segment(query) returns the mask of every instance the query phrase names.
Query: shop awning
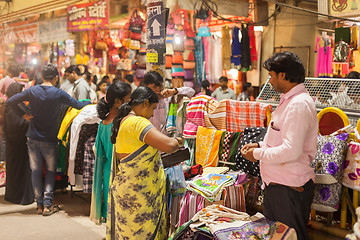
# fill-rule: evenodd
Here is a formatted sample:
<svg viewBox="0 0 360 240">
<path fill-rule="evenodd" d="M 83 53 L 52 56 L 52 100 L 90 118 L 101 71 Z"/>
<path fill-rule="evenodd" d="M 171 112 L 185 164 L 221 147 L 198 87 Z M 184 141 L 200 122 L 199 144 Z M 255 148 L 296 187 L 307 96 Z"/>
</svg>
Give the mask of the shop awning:
<svg viewBox="0 0 360 240">
<path fill-rule="evenodd" d="M 9 10 L 11 11 L 7 14 L 4 14 L 0 15 L 0 23 L 4 23 L 13 21 L 18 20 L 21 18 L 29 17 L 31 16 L 40 14 L 60 9 L 65 8 L 70 5 L 75 4 L 81 2 L 81 0 L 53 0 L 51 1 L 36 1 L 38 2 L 42 2 L 44 3 L 33 4 L 35 5 L 30 5 L 27 7 L 21 8 L 20 9 L 18 5 L 14 11 Z M 18 1 L 21 2 L 23 1 Z"/>
</svg>

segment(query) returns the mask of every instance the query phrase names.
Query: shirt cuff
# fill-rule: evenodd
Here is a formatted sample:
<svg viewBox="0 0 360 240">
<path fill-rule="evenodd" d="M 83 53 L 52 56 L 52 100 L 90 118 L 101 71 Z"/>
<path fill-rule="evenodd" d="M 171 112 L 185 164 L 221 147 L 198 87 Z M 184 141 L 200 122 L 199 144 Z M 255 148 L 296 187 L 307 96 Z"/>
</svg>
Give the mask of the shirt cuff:
<svg viewBox="0 0 360 240">
<path fill-rule="evenodd" d="M 256 160 L 260 160 L 260 157 L 262 153 L 262 152 L 265 150 L 261 148 L 257 148 L 256 149 L 255 148 L 253 152 L 253 156 Z"/>
<path fill-rule="evenodd" d="M 261 142 L 258 142 L 260 148 L 262 148 L 264 145 L 263 141 L 259 141 Z"/>
</svg>

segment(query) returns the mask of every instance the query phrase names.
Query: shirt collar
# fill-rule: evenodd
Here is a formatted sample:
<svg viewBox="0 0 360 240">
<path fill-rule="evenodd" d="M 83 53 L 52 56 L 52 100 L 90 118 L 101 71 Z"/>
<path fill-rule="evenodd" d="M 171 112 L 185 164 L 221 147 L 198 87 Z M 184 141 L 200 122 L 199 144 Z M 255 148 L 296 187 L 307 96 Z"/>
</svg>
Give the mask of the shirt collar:
<svg viewBox="0 0 360 240">
<path fill-rule="evenodd" d="M 220 86 L 219 88 L 222 93 L 229 93 L 229 88 L 227 88 L 224 92 L 223 90 Z"/>
<path fill-rule="evenodd" d="M 291 90 L 284 94 L 281 94 L 281 99 L 284 99 L 285 100 L 290 98 L 300 93 L 305 92 L 307 91 L 303 83 L 301 83 L 297 85 L 292 88 Z"/>
<path fill-rule="evenodd" d="M 73 83 L 78 84 L 83 78 L 82 77 L 78 79 Z"/>
</svg>

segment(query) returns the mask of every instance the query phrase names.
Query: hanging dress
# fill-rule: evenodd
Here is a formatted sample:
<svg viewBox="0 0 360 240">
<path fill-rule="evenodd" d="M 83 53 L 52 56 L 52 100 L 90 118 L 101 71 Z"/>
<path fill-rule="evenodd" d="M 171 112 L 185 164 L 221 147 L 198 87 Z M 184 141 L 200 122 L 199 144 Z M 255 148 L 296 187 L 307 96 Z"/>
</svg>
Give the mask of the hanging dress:
<svg viewBox="0 0 360 240">
<path fill-rule="evenodd" d="M 231 68 L 231 44 L 230 39 L 231 41 L 230 34 L 230 28 L 226 26 L 222 28 L 222 61 L 223 69 L 228 70 Z"/>
<path fill-rule="evenodd" d="M 251 70 L 251 59 L 250 44 L 250 40 L 248 30 L 248 28 L 243 25 L 242 24 L 242 28 L 241 32 L 242 36 L 241 43 L 241 71 L 245 72 Z"/>
<path fill-rule="evenodd" d="M 240 67 L 241 63 L 240 59 L 241 55 L 241 47 L 239 39 L 239 31 L 240 31 L 238 27 L 236 25 L 233 29 L 232 40 L 231 50 L 232 50 L 231 62 L 237 70 Z"/>
<path fill-rule="evenodd" d="M 324 42 L 324 46 L 320 47 L 320 36 L 318 36 L 316 40 L 316 43 L 315 50 L 317 53 L 317 60 L 315 73 L 315 77 L 331 77 L 333 72 L 332 65 L 332 57 L 331 42 L 330 38 L 322 42 Z"/>
</svg>

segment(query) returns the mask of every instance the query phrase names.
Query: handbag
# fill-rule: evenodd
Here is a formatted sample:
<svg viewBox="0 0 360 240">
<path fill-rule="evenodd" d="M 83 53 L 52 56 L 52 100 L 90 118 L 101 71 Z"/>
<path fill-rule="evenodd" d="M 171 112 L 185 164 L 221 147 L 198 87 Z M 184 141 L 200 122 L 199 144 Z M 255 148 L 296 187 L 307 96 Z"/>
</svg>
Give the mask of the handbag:
<svg viewBox="0 0 360 240">
<path fill-rule="evenodd" d="M 166 37 L 166 43 L 168 43 L 172 44 L 173 42 L 173 34 L 167 34 Z"/>
<path fill-rule="evenodd" d="M 193 80 L 194 78 L 194 73 L 192 69 L 184 69 L 184 80 Z"/>
<path fill-rule="evenodd" d="M 140 41 L 136 40 L 130 40 L 130 43 L 129 48 L 133 50 L 139 50 L 140 48 Z"/>
<path fill-rule="evenodd" d="M 140 79 L 144 78 L 145 72 L 146 74 L 146 69 L 142 68 L 138 68 L 135 70 L 135 74 L 136 78 Z"/>
<path fill-rule="evenodd" d="M 185 44 L 184 42 L 184 47 L 185 49 L 194 50 L 195 48 L 194 42 L 193 39 L 186 39 Z"/>
<path fill-rule="evenodd" d="M 131 16 L 129 23 L 130 26 L 129 27 L 130 30 L 135 33 L 141 33 L 142 29 L 145 24 L 145 20 L 141 18 L 141 17 L 138 13 L 137 9 L 135 9 Z"/>
<path fill-rule="evenodd" d="M 191 61 L 184 61 L 183 64 L 183 69 L 185 69 L 190 70 L 195 69 L 195 62 Z"/>
<path fill-rule="evenodd" d="M 341 133 L 336 136 L 318 136 L 317 141 L 317 150 L 314 161 L 311 162 L 311 167 L 315 168 L 315 184 L 333 184 L 341 181 L 343 176 L 343 164 L 346 156 L 347 150 L 347 140 L 349 136 L 347 133 Z"/>
<path fill-rule="evenodd" d="M 174 34 L 173 47 L 174 51 L 177 52 L 175 51 L 179 52 L 183 52 L 185 49 L 184 47 L 185 35 L 183 31 L 178 31 L 178 32 Z"/>
<path fill-rule="evenodd" d="M 176 77 L 172 79 L 171 82 L 173 88 L 179 88 L 184 86 L 184 83 L 182 78 L 180 78 Z"/>
<path fill-rule="evenodd" d="M 315 188 L 314 192 L 315 192 L 314 198 L 311 207 L 312 209 L 323 212 L 334 212 L 338 210 L 339 209 L 339 205 L 341 193 L 341 187 L 342 189 L 341 183 L 335 183 L 333 184 L 315 184 Z"/>
<path fill-rule="evenodd" d="M 181 65 L 173 65 L 171 69 L 171 73 L 172 77 L 184 77 L 183 67 L 182 69 Z"/>
<path fill-rule="evenodd" d="M 132 71 L 131 70 L 131 61 L 132 63 L 131 59 L 120 59 L 120 60 L 117 65 L 116 70 Z"/>
<path fill-rule="evenodd" d="M 179 150 L 173 153 L 162 154 L 161 157 L 163 164 L 164 168 L 167 168 L 175 165 L 182 162 L 190 159 L 190 152 L 188 148 L 182 147 Z"/>
<path fill-rule="evenodd" d="M 205 21 L 202 22 L 206 25 L 203 26 L 202 27 L 200 22 L 200 28 L 199 26 L 198 31 L 197 36 L 202 37 L 206 37 L 211 36 L 210 30 Z"/>
<path fill-rule="evenodd" d="M 170 15 L 172 19 L 173 24 L 177 25 L 181 25 L 182 24 L 182 20 L 181 11 L 178 4 L 177 3 L 174 7 L 174 8 Z"/>
<path fill-rule="evenodd" d="M 344 165 L 344 170 L 343 175 L 342 184 L 347 187 L 353 189 L 360 192 L 360 143 L 358 143 L 353 141 L 349 143 L 346 158 Z"/>
<path fill-rule="evenodd" d="M 131 30 L 130 35 L 130 39 L 135 40 L 140 40 L 141 38 L 141 34 L 143 33 L 139 32 L 141 33 L 132 32 Z"/>
<path fill-rule="evenodd" d="M 138 66 L 138 67 L 142 68 L 146 68 L 146 55 L 144 54 L 137 54 L 136 57 L 137 62 Z"/>
<path fill-rule="evenodd" d="M 108 47 L 106 43 L 104 41 L 100 40 L 98 41 L 96 41 L 95 48 L 97 50 L 101 50 L 103 51 L 107 49 Z"/>
<path fill-rule="evenodd" d="M 347 62 L 349 57 L 350 52 L 350 48 L 348 44 L 347 43 L 343 41 L 340 41 L 336 43 L 334 50 L 333 58 L 333 62 Z"/>
<path fill-rule="evenodd" d="M 166 54 L 169 55 L 173 55 L 174 54 L 173 45 L 168 43 L 166 43 Z"/>
<path fill-rule="evenodd" d="M 164 75 L 165 79 L 171 80 L 172 78 L 171 73 L 171 69 L 165 69 L 165 74 Z"/>
<path fill-rule="evenodd" d="M 165 67 L 168 68 L 172 68 L 173 64 L 172 66 L 172 56 L 170 55 L 166 55 L 165 58 Z"/>
<path fill-rule="evenodd" d="M 175 52 L 172 58 L 172 63 L 175 64 L 183 64 L 183 57 L 181 52 Z"/>
</svg>

